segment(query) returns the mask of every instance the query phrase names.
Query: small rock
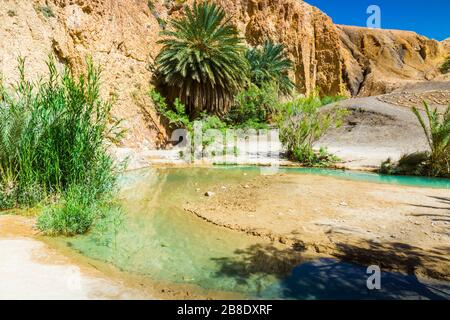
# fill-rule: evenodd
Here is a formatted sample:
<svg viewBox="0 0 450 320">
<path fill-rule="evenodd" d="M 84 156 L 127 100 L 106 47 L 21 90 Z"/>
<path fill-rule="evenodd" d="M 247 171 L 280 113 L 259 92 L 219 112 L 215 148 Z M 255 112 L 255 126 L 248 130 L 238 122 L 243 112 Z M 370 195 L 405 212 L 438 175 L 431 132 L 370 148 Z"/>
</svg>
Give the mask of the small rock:
<svg viewBox="0 0 450 320">
<path fill-rule="evenodd" d="M 215 193 L 211 191 L 207 191 L 205 194 L 205 196 L 210 197 L 214 196 L 215 194 Z"/>
<path fill-rule="evenodd" d="M 247 189 L 251 187 L 249 185 L 245 185 L 244 188 Z"/>
<path fill-rule="evenodd" d="M 222 186 L 221 189 L 226 190 L 228 188 L 226 186 Z"/>
<path fill-rule="evenodd" d="M 200 188 L 196 188 L 196 191 L 199 192 L 200 190 Z"/>
<path fill-rule="evenodd" d="M 345 202 L 343 201 L 339 204 L 342 206 L 347 206 L 349 205 Z"/>
</svg>

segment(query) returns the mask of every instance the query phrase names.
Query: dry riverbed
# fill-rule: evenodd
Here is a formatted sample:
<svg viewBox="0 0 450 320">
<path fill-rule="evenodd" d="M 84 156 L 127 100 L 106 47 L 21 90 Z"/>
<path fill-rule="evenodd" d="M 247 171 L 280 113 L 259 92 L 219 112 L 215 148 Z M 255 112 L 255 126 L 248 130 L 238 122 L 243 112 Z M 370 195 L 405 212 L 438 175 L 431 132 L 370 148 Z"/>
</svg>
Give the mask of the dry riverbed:
<svg viewBox="0 0 450 320">
<path fill-rule="evenodd" d="M 350 181 L 328 177 L 296 174 L 280 174 L 271 176 L 259 176 L 239 185 L 218 185 L 210 190 L 212 195 L 203 197 L 200 201 L 186 203 L 184 209 L 212 223 L 283 243 L 292 249 L 292 255 L 305 255 L 309 254 L 330 255 L 345 260 L 368 264 L 379 264 L 386 270 L 406 272 L 428 277 L 450 280 L 450 191 L 445 189 L 431 189 Z"/>
</svg>

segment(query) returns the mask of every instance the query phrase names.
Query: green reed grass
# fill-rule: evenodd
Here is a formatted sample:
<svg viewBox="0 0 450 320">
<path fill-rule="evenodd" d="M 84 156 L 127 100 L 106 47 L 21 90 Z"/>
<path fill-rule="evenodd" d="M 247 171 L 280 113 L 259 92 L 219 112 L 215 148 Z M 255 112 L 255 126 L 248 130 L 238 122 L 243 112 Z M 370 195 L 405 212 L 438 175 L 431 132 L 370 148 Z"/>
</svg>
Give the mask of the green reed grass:
<svg viewBox="0 0 450 320">
<path fill-rule="evenodd" d="M 107 151 L 107 142 L 120 138 L 119 122 L 110 116 L 111 104 L 102 100 L 99 95 L 101 70 L 95 67 L 90 59 L 87 60 L 86 74 L 76 77 L 67 68 L 61 74 L 57 70 L 54 59 L 50 58 L 47 64 L 49 73 L 48 79 L 35 82 L 26 80 L 24 59 L 19 59 L 19 82 L 8 88 L 0 83 L 0 210 L 15 207 L 30 207 L 40 202 L 49 203 L 56 203 L 39 218 L 38 225 L 44 232 L 71 234 L 84 232 L 88 230 L 97 214 L 92 206 L 96 202 L 101 202 L 112 195 L 116 182 L 118 171 Z"/>
</svg>

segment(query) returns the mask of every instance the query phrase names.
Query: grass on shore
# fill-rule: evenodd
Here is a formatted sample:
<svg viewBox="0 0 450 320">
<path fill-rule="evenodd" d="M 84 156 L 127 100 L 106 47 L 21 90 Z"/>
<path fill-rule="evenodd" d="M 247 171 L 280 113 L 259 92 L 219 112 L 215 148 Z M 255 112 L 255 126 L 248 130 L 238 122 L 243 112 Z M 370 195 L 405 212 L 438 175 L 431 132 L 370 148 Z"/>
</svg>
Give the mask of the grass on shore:
<svg viewBox="0 0 450 320">
<path fill-rule="evenodd" d="M 40 203 L 45 206 L 42 214 L 38 219 L 38 228 L 45 233 L 71 235 L 86 232 L 107 209 L 112 198 L 119 169 L 106 151 L 108 141 L 114 141 L 120 138 L 121 132 L 118 128 L 119 122 L 110 116 L 111 104 L 100 99 L 99 92 L 100 71 L 88 58 L 86 74 L 76 77 L 67 69 L 62 73 L 58 72 L 54 61 L 51 57 L 47 63 L 49 72 L 48 78 L 34 83 L 27 80 L 25 73 L 25 59 L 19 59 L 19 69 L 20 79 L 14 86 L 6 87 L 0 83 L 0 210 L 18 207 L 31 207 Z"/>
</svg>

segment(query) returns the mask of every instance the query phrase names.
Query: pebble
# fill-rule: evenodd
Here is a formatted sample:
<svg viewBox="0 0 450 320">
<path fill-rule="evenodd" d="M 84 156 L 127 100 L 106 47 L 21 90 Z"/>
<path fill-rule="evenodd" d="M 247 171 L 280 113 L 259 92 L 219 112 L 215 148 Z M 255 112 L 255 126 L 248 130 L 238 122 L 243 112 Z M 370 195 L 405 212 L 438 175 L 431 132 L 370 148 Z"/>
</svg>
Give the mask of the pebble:
<svg viewBox="0 0 450 320">
<path fill-rule="evenodd" d="M 343 201 L 339 204 L 342 206 L 347 206 L 349 205 L 345 202 Z"/>
<path fill-rule="evenodd" d="M 214 196 L 215 194 L 215 193 L 211 191 L 207 191 L 205 194 L 205 196 L 210 197 Z"/>
</svg>

